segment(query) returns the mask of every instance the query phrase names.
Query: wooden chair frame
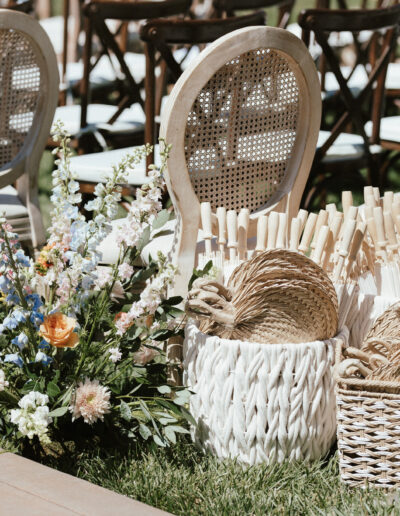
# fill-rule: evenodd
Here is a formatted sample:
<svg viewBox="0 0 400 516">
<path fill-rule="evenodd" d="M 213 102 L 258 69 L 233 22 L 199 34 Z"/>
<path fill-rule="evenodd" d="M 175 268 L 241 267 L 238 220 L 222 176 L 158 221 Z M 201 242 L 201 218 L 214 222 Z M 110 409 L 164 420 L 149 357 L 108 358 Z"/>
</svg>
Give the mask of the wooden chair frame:
<svg viewBox="0 0 400 516">
<path fill-rule="evenodd" d="M 345 107 L 344 111 L 335 124 L 328 139 L 318 151 L 317 156 L 318 162 L 322 159 L 340 134 L 345 131 L 347 124 L 352 123 L 364 140 L 365 152 L 370 171 L 370 182 L 376 181 L 376 166 L 369 148 L 370 142 L 364 130 L 365 121 L 362 114 L 362 107 L 372 94 L 374 85 L 379 78 L 386 77 L 386 71 L 394 50 L 399 31 L 400 13 L 400 5 L 393 7 L 369 10 L 347 10 L 313 9 L 302 11 L 298 21 L 303 30 L 303 39 L 308 44 L 310 32 L 314 32 L 316 40 L 322 48 L 325 58 L 336 78 L 340 87 L 339 93 Z M 379 57 L 374 60 L 372 69 L 369 75 L 368 81 L 364 88 L 357 96 L 353 96 L 348 85 L 348 79 L 343 77 L 338 59 L 328 42 L 329 32 L 349 31 L 354 33 L 364 30 L 378 31 L 382 29 L 387 29 Z M 381 91 L 381 98 L 374 103 L 376 111 L 381 113 L 383 102 L 383 92 Z M 371 45 L 375 47 L 376 41 Z M 377 34 L 372 37 L 377 38 Z"/>
<path fill-rule="evenodd" d="M 105 50 L 115 54 L 129 87 L 125 90 L 125 94 L 119 104 L 118 109 L 107 123 L 111 124 L 115 122 L 124 109 L 138 102 L 144 109 L 144 103 L 140 93 L 140 85 L 136 83 L 124 59 L 123 52 L 106 24 L 106 19 L 116 19 L 124 22 L 131 21 L 138 21 L 150 18 L 158 18 L 183 14 L 190 8 L 190 0 L 164 0 L 159 2 L 147 1 L 135 1 L 123 0 L 118 2 L 107 0 L 93 0 L 85 6 L 83 11 L 85 20 L 84 75 L 81 85 L 81 127 L 84 128 L 87 124 L 87 109 L 89 102 L 89 78 L 91 67 L 92 41 L 93 31 L 97 34 Z"/>
<path fill-rule="evenodd" d="M 290 218 L 296 215 L 314 156 L 319 131 L 321 111 L 320 86 L 315 66 L 308 51 L 298 38 L 288 32 L 278 28 L 264 27 L 249 27 L 232 32 L 214 42 L 201 53 L 190 68 L 183 73 L 177 82 L 170 96 L 162 122 L 160 134 L 172 147 L 165 176 L 168 190 L 174 205 L 177 221 L 171 258 L 178 267 L 180 272 L 176 279 L 174 292 L 180 295 L 185 295 L 195 262 L 195 254 L 198 230 L 200 225 L 200 203 L 192 185 L 185 155 L 185 126 L 191 109 L 199 93 L 208 82 L 227 62 L 249 51 L 264 48 L 272 49 L 284 55 L 290 65 L 298 84 L 300 113 L 297 126 L 296 136 L 284 177 L 277 191 L 267 200 L 263 206 L 250 215 L 249 238 L 256 234 L 257 217 L 272 210 L 286 212 Z"/>
<path fill-rule="evenodd" d="M 173 45 L 200 45 L 212 42 L 225 35 L 240 28 L 265 24 L 265 13 L 259 12 L 247 16 L 207 20 L 151 20 L 140 29 L 140 36 L 145 45 L 146 63 L 146 75 L 145 84 L 146 88 L 145 105 L 146 124 L 145 129 L 145 142 L 154 144 L 156 140 L 156 131 L 155 116 L 160 112 L 162 96 L 165 85 L 163 81 L 168 71 L 173 81 L 177 81 L 182 74 L 182 68 L 173 55 Z M 155 57 L 158 51 L 166 68 L 157 85 L 155 71 L 157 62 Z M 153 156 L 149 155 L 147 160 L 148 164 L 152 163 Z"/>
<path fill-rule="evenodd" d="M 22 33 L 30 42 L 35 55 L 40 72 L 43 78 L 37 106 L 32 124 L 22 146 L 16 156 L 0 169 L 0 189 L 17 181 L 18 196 L 27 208 L 29 216 L 29 222 L 31 230 L 31 241 L 34 249 L 45 241 L 45 236 L 37 193 L 39 165 L 49 134 L 58 98 L 59 76 L 56 57 L 51 43 L 47 35 L 38 22 L 30 16 L 22 13 L 8 10 L 0 10 L 0 30 L 10 29 Z M 11 74 L 8 80 L 12 81 Z M 23 95 L 24 91 L 18 94 Z M 16 222 L 21 223 L 21 219 Z M 15 221 L 10 220 L 11 224 Z"/>
<path fill-rule="evenodd" d="M 278 22 L 277 27 L 282 28 L 286 28 L 289 22 L 290 16 L 296 0 L 213 0 L 213 6 L 218 17 L 227 17 L 238 16 L 238 11 L 256 10 L 277 7 L 279 10 Z"/>
</svg>

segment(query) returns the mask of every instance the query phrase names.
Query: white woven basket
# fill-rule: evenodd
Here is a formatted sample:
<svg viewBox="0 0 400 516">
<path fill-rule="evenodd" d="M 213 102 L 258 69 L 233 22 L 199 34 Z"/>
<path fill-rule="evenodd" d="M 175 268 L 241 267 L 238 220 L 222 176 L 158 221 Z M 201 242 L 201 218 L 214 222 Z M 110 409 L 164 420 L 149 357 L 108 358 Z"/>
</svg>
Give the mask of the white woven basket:
<svg viewBox="0 0 400 516">
<path fill-rule="evenodd" d="M 222 458 L 231 457 L 248 464 L 281 462 L 287 460 L 317 459 L 327 454 L 335 439 L 336 430 L 334 385 L 332 375 L 336 344 L 340 339 L 347 344 L 348 334 L 347 327 L 335 338 L 325 341 L 319 341 L 301 344 L 278 344 L 270 345 L 223 339 L 201 333 L 195 323 L 190 322 L 185 329 L 184 356 L 184 382 L 195 394 L 191 397 L 190 410 L 197 424 L 192 429 L 192 437 L 200 447 Z"/>
</svg>

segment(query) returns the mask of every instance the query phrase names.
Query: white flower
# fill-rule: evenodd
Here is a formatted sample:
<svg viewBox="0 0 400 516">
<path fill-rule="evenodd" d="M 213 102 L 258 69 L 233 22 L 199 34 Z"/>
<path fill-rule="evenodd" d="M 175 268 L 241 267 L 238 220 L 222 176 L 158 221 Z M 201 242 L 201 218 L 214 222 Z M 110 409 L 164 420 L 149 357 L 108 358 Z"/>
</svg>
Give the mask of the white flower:
<svg viewBox="0 0 400 516">
<path fill-rule="evenodd" d="M 103 420 L 105 414 L 109 413 L 110 409 L 110 391 L 105 387 L 99 384 L 98 380 L 90 381 L 87 377 L 84 384 L 81 382 L 76 390 L 72 399 L 72 403 L 69 408 L 72 414 L 72 419 L 73 421 L 83 416 L 84 423 L 94 424 L 98 419 Z"/>
<path fill-rule="evenodd" d="M 10 419 L 12 423 L 18 425 L 18 428 L 22 435 L 24 435 L 31 439 L 36 435 L 38 436 L 39 440 L 45 443 L 50 441 L 47 435 L 48 428 L 48 424 L 52 422 L 52 419 L 49 415 L 49 409 L 47 405 L 49 400 L 48 396 L 35 391 L 32 391 L 23 397 L 18 404 L 20 408 L 11 410 L 10 415 Z"/>
<path fill-rule="evenodd" d="M 114 363 L 118 362 L 121 358 L 122 357 L 122 353 L 120 351 L 118 347 L 114 347 L 116 348 L 109 348 L 108 351 L 110 354 L 110 360 Z"/>
<path fill-rule="evenodd" d="M 132 266 L 125 262 L 118 266 L 118 270 L 119 276 L 121 280 L 128 280 L 130 279 L 132 275 L 134 270 Z"/>
<path fill-rule="evenodd" d="M 0 369 L 0 391 L 2 391 L 7 387 L 9 386 L 9 382 L 5 380 L 5 375 L 4 371 Z"/>
<path fill-rule="evenodd" d="M 96 289 L 100 290 L 107 286 L 107 285 L 111 284 L 113 278 L 112 275 L 112 271 L 110 268 L 106 267 L 98 267 L 97 270 L 97 277 L 94 283 Z"/>
</svg>

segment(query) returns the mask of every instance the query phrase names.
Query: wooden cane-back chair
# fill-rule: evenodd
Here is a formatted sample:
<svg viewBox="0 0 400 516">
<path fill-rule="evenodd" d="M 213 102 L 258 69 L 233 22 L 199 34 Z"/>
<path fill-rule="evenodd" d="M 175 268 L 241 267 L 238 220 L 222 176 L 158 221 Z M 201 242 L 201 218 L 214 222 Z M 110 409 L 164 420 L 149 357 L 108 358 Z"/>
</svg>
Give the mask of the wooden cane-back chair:
<svg viewBox="0 0 400 516">
<path fill-rule="evenodd" d="M 255 236 L 257 217 L 272 210 L 287 212 L 289 219 L 296 214 L 313 159 L 319 130 L 321 110 L 320 87 L 314 63 L 306 48 L 297 37 L 281 29 L 266 27 L 250 27 L 235 31 L 219 39 L 201 53 L 191 67 L 182 74 L 171 93 L 162 121 L 160 134 L 172 146 L 166 176 L 168 190 L 173 202 L 177 219 L 171 257 L 180 270 L 174 289 L 177 294 L 185 294 L 195 261 L 196 242 L 200 221 L 200 202 L 209 201 L 214 211 L 219 206 L 237 210 L 245 207 L 251 210 L 249 237 Z"/>
<path fill-rule="evenodd" d="M 0 211 L 5 211 L 7 218 L 19 235 L 21 240 L 36 247 L 44 242 L 45 236 L 38 200 L 37 183 L 40 161 L 49 133 L 57 102 L 59 78 L 56 59 L 50 40 L 37 21 L 23 13 L 7 10 L 0 10 L 0 179 Z M 16 189 L 11 185 L 17 181 Z"/>
</svg>

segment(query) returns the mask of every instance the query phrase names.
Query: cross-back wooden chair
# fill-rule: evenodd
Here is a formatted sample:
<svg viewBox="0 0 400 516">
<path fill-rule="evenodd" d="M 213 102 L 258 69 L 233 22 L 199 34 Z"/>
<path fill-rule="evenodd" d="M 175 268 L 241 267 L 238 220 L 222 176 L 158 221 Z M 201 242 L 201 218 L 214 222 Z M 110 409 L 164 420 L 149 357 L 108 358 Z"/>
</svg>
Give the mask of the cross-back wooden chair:
<svg viewBox="0 0 400 516">
<path fill-rule="evenodd" d="M 26 13 L 31 13 L 33 9 L 33 0 L 8 0 L 8 2 L 3 2 L 1 8 L 5 8 L 11 10 L 13 10 Z"/>
<path fill-rule="evenodd" d="M 156 107 L 161 100 L 161 87 L 164 83 L 165 72 L 158 78 L 158 85 L 156 89 L 156 67 L 162 67 L 166 63 L 171 78 L 174 83 L 182 72 L 182 63 L 173 49 L 175 44 L 196 43 L 208 43 L 227 33 L 240 27 L 263 24 L 266 16 L 262 13 L 225 20 L 198 21 L 186 20 L 151 20 L 144 25 L 141 33 L 145 43 L 145 47 L 147 63 L 146 76 L 146 94 L 145 98 L 146 114 L 146 142 L 155 143 L 155 114 L 159 113 Z M 111 171 L 111 164 L 120 159 L 127 153 L 132 151 L 132 147 L 110 151 L 72 158 L 71 163 L 82 191 L 89 194 L 93 192 L 96 183 L 103 181 L 107 170 Z M 146 163 L 141 167 L 136 167 L 135 171 L 129 179 L 128 188 L 124 190 L 125 194 L 133 194 L 137 186 L 141 186 L 147 179 Z M 157 160 L 157 151 L 148 157 L 147 164 L 153 163 L 154 156 Z"/>
<path fill-rule="evenodd" d="M 259 26 L 240 29 L 224 36 L 206 48 L 180 77 L 170 95 L 162 120 L 160 134 L 172 146 L 166 173 L 167 186 L 175 209 L 176 221 L 175 231 L 170 243 L 170 258 L 178 267 L 180 272 L 175 281 L 174 294 L 185 295 L 196 257 L 196 245 L 200 223 L 200 202 L 209 201 L 213 210 L 220 206 L 236 210 L 250 208 L 249 238 L 256 235 L 257 217 L 272 210 L 287 212 L 289 219 L 296 214 L 313 159 L 320 125 L 321 106 L 319 81 L 313 61 L 306 48 L 298 38 L 283 29 Z M 153 240 L 151 253 L 154 257 L 158 239 Z M 165 241 L 161 248 L 166 252 Z"/>
<path fill-rule="evenodd" d="M 84 75 L 81 85 L 81 117 L 80 124 L 82 128 L 86 127 L 88 122 L 89 86 L 89 78 L 92 65 L 91 60 L 92 37 L 95 32 L 105 51 L 114 54 L 119 64 L 124 80 L 120 83 L 123 87 L 123 93 L 117 108 L 109 119 L 104 121 L 111 126 L 116 122 L 124 110 L 135 104 L 144 109 L 144 102 L 141 95 L 141 85 L 136 82 L 130 69 L 124 59 L 124 54 L 116 38 L 120 33 L 113 34 L 107 25 L 106 20 L 118 20 L 122 22 L 137 21 L 154 18 L 167 17 L 186 14 L 190 6 L 190 0 L 164 0 L 155 2 L 148 0 L 131 2 L 127 0 L 117 1 L 91 0 L 84 8 L 85 24 Z M 143 132 L 139 132 L 136 139 L 130 134 L 127 140 L 122 140 L 122 145 L 139 143 L 143 142 Z"/>
<path fill-rule="evenodd" d="M 289 22 L 290 16 L 296 0 L 213 0 L 213 6 L 218 17 L 228 17 L 237 16 L 240 12 L 252 10 L 256 10 L 270 8 L 276 8 L 279 10 L 276 27 L 286 28 Z"/>
<path fill-rule="evenodd" d="M 327 65 L 334 74 L 340 87 L 339 94 L 343 104 L 342 112 L 339 113 L 329 133 L 322 134 L 313 169 L 318 176 L 317 185 L 310 186 L 305 205 L 309 206 L 319 190 L 321 191 L 329 182 L 337 182 L 338 173 L 348 174 L 354 172 L 353 176 L 358 182 L 362 180 L 360 175 L 355 174 L 363 167 L 369 167 L 368 183 L 378 184 L 378 159 L 381 149 L 371 146 L 364 126 L 371 114 L 371 98 L 378 79 L 385 76 L 396 43 L 400 18 L 400 5 L 391 7 L 369 10 L 353 10 L 312 9 L 301 12 L 298 21 L 304 32 L 303 37 L 307 44 L 311 30 L 315 35 L 315 39 L 323 50 Z M 343 76 L 338 57 L 330 45 L 328 39 L 331 32 L 347 31 L 356 33 L 365 30 L 371 31 L 372 45 L 379 47 L 379 55 L 376 60 L 369 62 L 368 79 L 357 95 L 353 95 L 348 83 L 349 79 Z M 349 152 L 339 147 L 342 143 L 349 148 Z M 380 92 L 379 106 L 383 101 L 383 91 Z M 309 180 L 315 181 L 317 176 L 313 173 Z M 348 134 L 349 125 L 353 128 L 353 134 Z"/>
<path fill-rule="evenodd" d="M 238 29 L 250 26 L 265 24 L 265 15 L 263 11 L 245 16 L 222 19 L 200 20 L 151 20 L 141 27 L 140 36 L 145 45 L 146 63 L 146 77 L 145 84 L 146 88 L 145 105 L 146 120 L 145 133 L 145 142 L 154 144 L 156 140 L 156 128 L 155 117 L 160 113 L 163 94 L 164 93 L 167 73 L 172 83 L 176 82 L 183 72 L 182 62 L 179 62 L 174 54 L 174 48 L 178 45 L 187 45 L 191 46 L 202 45 L 215 41 L 222 36 Z M 156 86 L 156 70 L 158 53 L 162 58 L 161 66 L 166 66 Z M 152 162 L 153 156 L 149 154 L 148 165 Z"/>
<path fill-rule="evenodd" d="M 45 236 L 38 200 L 37 184 L 40 160 L 47 141 L 57 102 L 59 80 L 56 57 L 50 41 L 40 24 L 30 16 L 22 13 L 8 10 L 0 10 L 0 89 L 0 211 L 5 211 L 6 216 L 22 240 L 36 248 L 44 242 Z M 16 181 L 16 189 L 12 186 Z"/>
</svg>

